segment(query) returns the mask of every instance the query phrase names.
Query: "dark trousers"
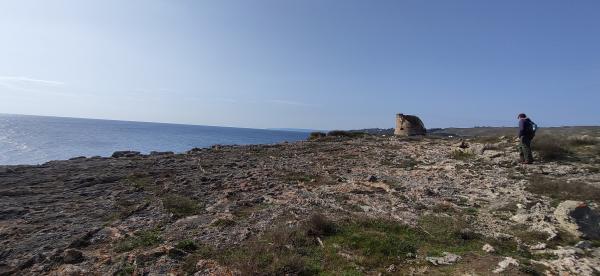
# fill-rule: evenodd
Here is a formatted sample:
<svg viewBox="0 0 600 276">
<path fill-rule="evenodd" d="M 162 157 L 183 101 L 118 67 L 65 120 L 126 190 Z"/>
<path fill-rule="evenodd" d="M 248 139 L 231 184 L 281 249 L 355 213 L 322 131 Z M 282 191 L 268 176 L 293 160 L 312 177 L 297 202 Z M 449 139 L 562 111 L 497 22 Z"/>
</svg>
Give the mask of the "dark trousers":
<svg viewBox="0 0 600 276">
<path fill-rule="evenodd" d="M 519 145 L 520 153 L 520 159 L 522 162 L 526 162 L 530 163 L 533 162 L 533 157 L 531 148 L 531 144 L 532 138 L 524 136 L 520 138 L 520 147 Z"/>
</svg>

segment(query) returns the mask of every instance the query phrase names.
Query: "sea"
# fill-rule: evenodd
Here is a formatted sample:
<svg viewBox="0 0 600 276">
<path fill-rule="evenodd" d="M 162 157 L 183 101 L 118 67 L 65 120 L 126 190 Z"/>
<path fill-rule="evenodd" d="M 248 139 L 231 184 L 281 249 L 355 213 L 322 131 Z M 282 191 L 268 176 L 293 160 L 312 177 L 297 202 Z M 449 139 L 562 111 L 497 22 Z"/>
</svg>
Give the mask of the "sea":
<svg viewBox="0 0 600 276">
<path fill-rule="evenodd" d="M 225 145 L 270 144 L 286 141 L 290 142 L 307 139 L 308 133 L 302 132 L 225 127 L 123 121 L 20 115 L 0 114 L 0 165 L 40 164 L 53 160 L 62 160 L 82 156 L 110 156 L 114 151 L 131 150 L 146 153 L 153 151 L 163 151 L 184 152 L 193 148 L 209 147 L 216 144 Z"/>
</svg>

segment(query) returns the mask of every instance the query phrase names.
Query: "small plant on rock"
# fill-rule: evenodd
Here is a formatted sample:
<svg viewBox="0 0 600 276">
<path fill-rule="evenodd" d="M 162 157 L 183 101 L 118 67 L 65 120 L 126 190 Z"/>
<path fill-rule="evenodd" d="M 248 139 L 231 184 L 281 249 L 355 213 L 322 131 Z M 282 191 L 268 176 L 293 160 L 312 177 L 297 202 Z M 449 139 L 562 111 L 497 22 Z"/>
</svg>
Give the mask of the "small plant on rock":
<svg viewBox="0 0 600 276">
<path fill-rule="evenodd" d="M 198 249 L 198 245 L 192 240 L 182 240 L 176 244 L 175 248 L 188 252 L 193 252 Z"/>
<path fill-rule="evenodd" d="M 458 160 L 466 160 L 471 159 L 475 157 L 475 154 L 469 151 L 465 151 L 457 149 L 454 150 L 450 152 L 450 158 Z"/>
<path fill-rule="evenodd" d="M 126 252 L 139 247 L 146 247 L 156 245 L 162 242 L 162 239 L 158 230 L 143 230 L 145 231 L 140 231 L 134 234 L 134 236 L 128 237 L 116 244 L 115 249 L 116 252 Z"/>
<path fill-rule="evenodd" d="M 175 218 L 179 218 L 193 215 L 197 213 L 199 209 L 199 207 L 196 201 L 190 198 L 178 195 L 172 194 L 174 195 L 169 195 L 162 198 L 163 205 L 165 209 L 173 214 Z"/>
</svg>

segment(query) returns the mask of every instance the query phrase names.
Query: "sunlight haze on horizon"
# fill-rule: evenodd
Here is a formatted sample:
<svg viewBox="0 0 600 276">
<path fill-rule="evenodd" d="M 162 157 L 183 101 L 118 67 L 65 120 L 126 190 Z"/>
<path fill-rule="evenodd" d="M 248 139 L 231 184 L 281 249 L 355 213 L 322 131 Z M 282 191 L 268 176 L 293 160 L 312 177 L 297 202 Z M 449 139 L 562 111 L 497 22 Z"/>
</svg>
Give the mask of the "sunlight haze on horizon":
<svg viewBox="0 0 600 276">
<path fill-rule="evenodd" d="M 515 126 L 517 113 L 524 112 L 542 126 L 581 125 L 600 125 L 600 1 L 360 1 L 348 0 L 164 1 L 154 0 L 50 1 L 6 0 L 0 3 L 0 113 L 40 115 L 258 128 L 346 129 L 393 127 L 396 112 L 419 115 L 428 127 Z"/>
</svg>

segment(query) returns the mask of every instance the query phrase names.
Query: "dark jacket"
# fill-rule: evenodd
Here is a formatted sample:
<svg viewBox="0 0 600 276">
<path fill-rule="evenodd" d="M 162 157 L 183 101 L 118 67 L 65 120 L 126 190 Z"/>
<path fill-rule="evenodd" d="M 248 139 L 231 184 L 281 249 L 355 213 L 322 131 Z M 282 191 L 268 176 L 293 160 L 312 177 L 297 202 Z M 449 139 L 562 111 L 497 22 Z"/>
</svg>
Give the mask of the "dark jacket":
<svg viewBox="0 0 600 276">
<path fill-rule="evenodd" d="M 519 132 L 518 136 L 519 138 L 524 137 L 532 139 L 534 135 L 533 128 L 533 122 L 528 118 L 524 118 L 526 119 L 520 119 L 519 122 Z"/>
</svg>

